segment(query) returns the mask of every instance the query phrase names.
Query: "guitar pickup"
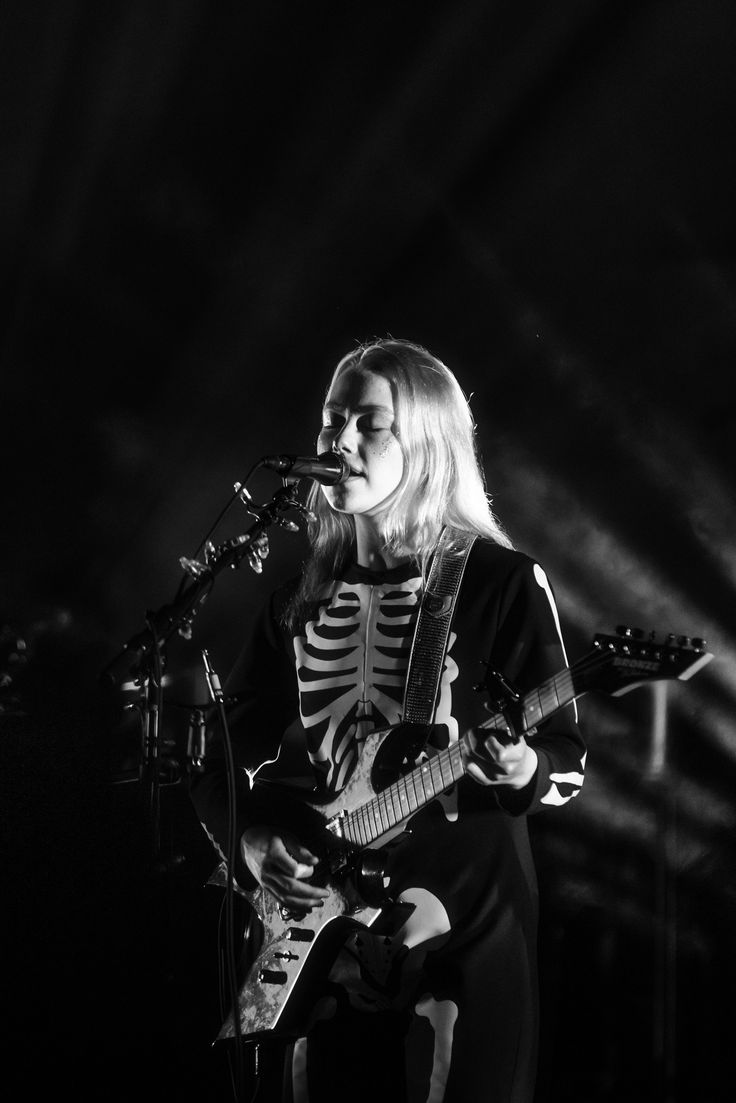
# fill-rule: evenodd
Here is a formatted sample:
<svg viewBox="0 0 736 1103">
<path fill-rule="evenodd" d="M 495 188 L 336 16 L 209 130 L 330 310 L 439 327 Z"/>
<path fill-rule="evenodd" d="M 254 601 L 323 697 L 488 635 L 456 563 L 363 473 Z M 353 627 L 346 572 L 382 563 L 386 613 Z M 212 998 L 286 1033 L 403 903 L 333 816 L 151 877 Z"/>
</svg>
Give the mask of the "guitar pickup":
<svg viewBox="0 0 736 1103">
<path fill-rule="evenodd" d="M 287 939 L 291 941 L 309 942 L 314 941 L 315 933 L 312 929 L 290 928 L 286 934 Z"/>
<path fill-rule="evenodd" d="M 286 983 L 288 978 L 285 971 L 264 969 L 259 972 L 259 981 L 266 984 L 274 984 L 281 985 Z"/>
</svg>

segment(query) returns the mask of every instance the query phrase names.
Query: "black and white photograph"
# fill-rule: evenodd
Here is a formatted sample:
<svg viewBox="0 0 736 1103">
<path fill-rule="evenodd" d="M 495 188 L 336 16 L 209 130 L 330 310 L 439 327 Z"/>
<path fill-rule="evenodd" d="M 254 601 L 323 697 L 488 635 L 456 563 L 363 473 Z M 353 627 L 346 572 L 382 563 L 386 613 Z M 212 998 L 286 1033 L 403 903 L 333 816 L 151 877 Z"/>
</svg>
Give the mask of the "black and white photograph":
<svg viewBox="0 0 736 1103">
<path fill-rule="evenodd" d="M 453 0 L 433 4 L 267 3 L 262 0 L 27 0 L 0 11 L 3 536 L 0 572 L 0 733 L 4 851 L 4 1095 L 8 1100 L 140 1103 L 733 1103 L 736 946 L 736 8 L 725 0 Z"/>
</svg>

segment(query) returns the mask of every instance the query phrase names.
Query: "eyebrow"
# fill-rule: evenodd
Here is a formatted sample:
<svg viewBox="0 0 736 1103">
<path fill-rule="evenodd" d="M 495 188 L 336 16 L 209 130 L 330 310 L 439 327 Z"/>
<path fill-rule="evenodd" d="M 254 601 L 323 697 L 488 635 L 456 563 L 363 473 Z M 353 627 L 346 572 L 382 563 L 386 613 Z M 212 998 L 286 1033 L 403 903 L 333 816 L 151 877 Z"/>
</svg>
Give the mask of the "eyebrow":
<svg viewBox="0 0 736 1103">
<path fill-rule="evenodd" d="M 394 416 L 394 410 L 390 407 L 378 404 L 372 405 L 369 404 L 352 407 L 357 413 L 376 412 L 382 412 Z M 323 409 L 339 411 L 340 409 L 347 408 L 342 404 L 332 402 L 324 403 Z"/>
</svg>

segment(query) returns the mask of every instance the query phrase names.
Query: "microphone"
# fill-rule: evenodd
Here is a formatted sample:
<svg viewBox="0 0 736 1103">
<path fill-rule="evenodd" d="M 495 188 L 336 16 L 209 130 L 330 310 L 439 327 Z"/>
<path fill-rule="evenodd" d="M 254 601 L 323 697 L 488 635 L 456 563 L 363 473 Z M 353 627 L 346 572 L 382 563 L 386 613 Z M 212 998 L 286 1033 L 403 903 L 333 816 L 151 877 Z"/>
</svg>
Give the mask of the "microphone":
<svg viewBox="0 0 736 1103">
<path fill-rule="evenodd" d="M 344 482 L 350 475 L 350 469 L 348 464 L 341 454 L 329 451 L 314 457 L 306 457 L 291 455 L 271 455 L 263 457 L 260 462 L 261 466 L 274 470 L 284 475 L 312 478 L 324 485 L 334 485 Z"/>
</svg>

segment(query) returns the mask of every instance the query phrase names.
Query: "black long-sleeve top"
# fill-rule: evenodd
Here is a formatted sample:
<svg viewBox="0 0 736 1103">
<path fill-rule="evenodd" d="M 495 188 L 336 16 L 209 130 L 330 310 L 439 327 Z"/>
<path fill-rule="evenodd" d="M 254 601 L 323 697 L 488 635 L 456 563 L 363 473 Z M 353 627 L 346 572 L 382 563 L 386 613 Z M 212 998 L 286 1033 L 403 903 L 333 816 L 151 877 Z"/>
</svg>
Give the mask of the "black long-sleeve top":
<svg viewBox="0 0 736 1103">
<path fill-rule="evenodd" d="M 236 826 L 238 838 L 249 824 L 273 821 L 267 797 L 251 789 L 249 776 L 261 763 L 277 758 L 279 747 L 305 749 L 303 759 L 323 788 L 338 793 L 350 774 L 368 731 L 400 721 L 406 668 L 421 590 L 418 568 L 410 564 L 377 573 L 354 564 L 326 586 L 307 613 L 305 627 L 294 635 L 281 626 L 282 613 L 299 579 L 276 591 L 263 609 L 228 680 L 228 692 L 237 698 L 228 719 L 238 771 Z M 392 876 L 399 882 L 420 880 L 439 895 L 454 923 L 473 926 L 491 921 L 499 900 L 512 907 L 531 937 L 536 920 L 536 884 L 525 817 L 547 806 L 561 806 L 578 793 L 583 781 L 585 750 L 573 705 L 568 705 L 542 723 L 530 740 L 539 758 L 536 773 L 524 790 L 482 786 L 467 777 L 413 817 L 411 841 L 397 850 Z M 567 666 L 553 594 L 542 567 L 524 554 L 479 539 L 471 551 L 456 608 L 443 673 L 432 743 L 442 747 L 488 716 L 476 687 L 486 661 L 524 696 Z M 192 780 L 191 796 L 201 821 L 221 856 L 227 852 L 227 788 L 224 758 L 215 735 L 204 773 Z M 253 880 L 238 855 L 234 874 L 244 888 L 254 888 Z"/>
</svg>

